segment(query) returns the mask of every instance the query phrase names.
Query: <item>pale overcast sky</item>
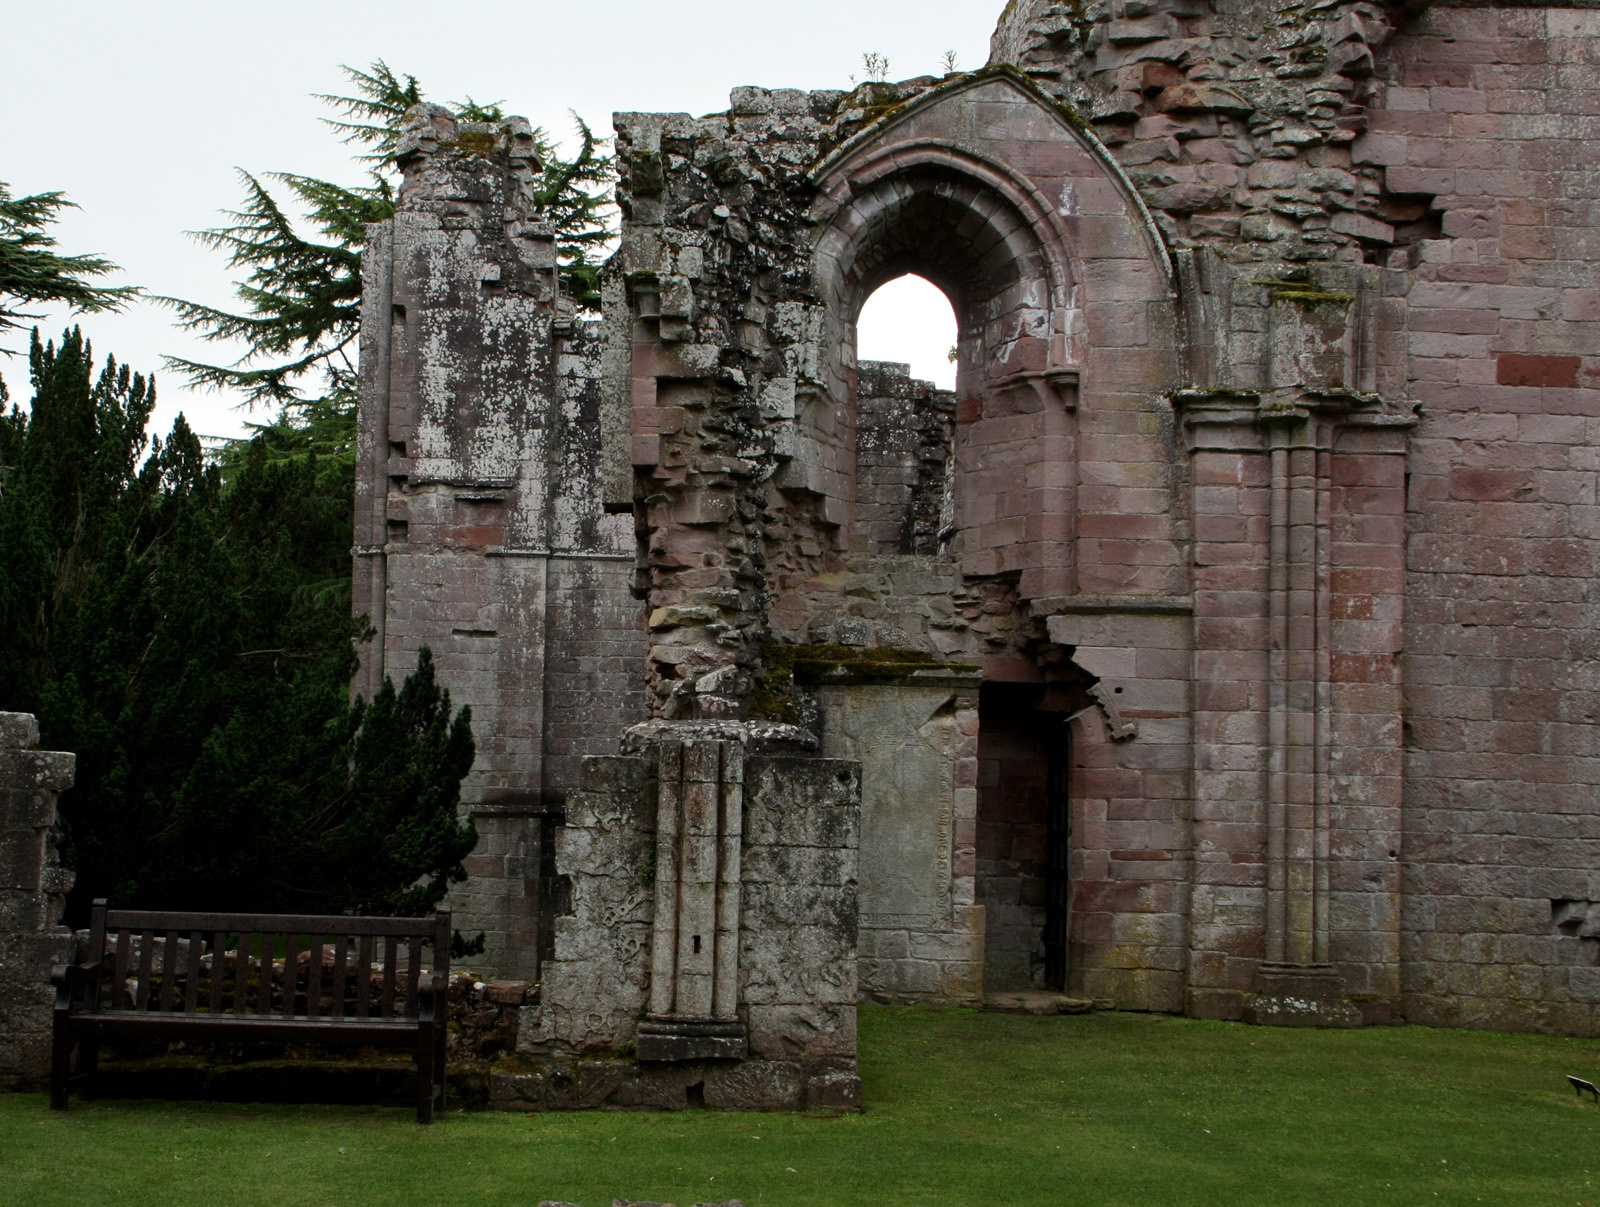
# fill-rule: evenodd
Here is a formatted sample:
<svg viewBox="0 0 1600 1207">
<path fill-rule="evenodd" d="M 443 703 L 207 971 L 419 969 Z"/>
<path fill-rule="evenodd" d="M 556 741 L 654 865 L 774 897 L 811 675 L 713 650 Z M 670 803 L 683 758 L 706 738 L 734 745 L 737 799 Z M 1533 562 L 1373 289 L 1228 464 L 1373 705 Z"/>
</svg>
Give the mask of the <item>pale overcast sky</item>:
<svg viewBox="0 0 1600 1207">
<path fill-rule="evenodd" d="M 183 234 L 217 224 L 218 212 L 241 198 L 233 169 L 292 171 L 351 182 L 359 179 L 347 149 L 318 120 L 328 112 L 311 94 L 344 90 L 339 64 L 365 65 L 378 58 L 419 78 L 431 99 L 495 101 L 557 132 L 570 129 L 569 108 L 606 133 L 614 110 L 721 112 L 732 86 L 843 88 L 868 50 L 888 55 L 892 79 L 939 73 L 943 52 L 954 50 L 963 69 L 983 65 L 1002 0 L 807 0 L 803 5 L 752 0 L 483 1 L 469 5 L 290 0 L 262 3 L 79 0 L 9 5 L 0 53 L 0 110 L 8 115 L 0 144 L 0 175 L 17 195 L 62 189 L 77 205 L 57 227 L 62 251 L 103 253 L 124 268 L 118 283 L 227 306 L 230 278 L 221 259 Z M 910 360 L 919 376 L 951 377 L 945 357 L 955 330 L 947 306 L 928 288 L 878 296 L 862 331 L 862 356 Z M 167 312 L 142 303 L 122 315 L 90 315 L 81 320 L 99 355 L 110 352 L 139 370 L 158 370 L 162 353 L 212 359 L 218 354 L 172 328 Z M 180 408 L 202 434 L 236 435 L 245 417 L 221 397 L 189 394 L 172 376 L 161 375 L 155 429 L 164 432 Z M 14 401 L 28 398 L 25 360 L 0 358 Z M 68 316 L 52 312 L 43 331 L 56 335 Z M 21 351 L 26 343 L 14 334 L 3 346 Z"/>
</svg>

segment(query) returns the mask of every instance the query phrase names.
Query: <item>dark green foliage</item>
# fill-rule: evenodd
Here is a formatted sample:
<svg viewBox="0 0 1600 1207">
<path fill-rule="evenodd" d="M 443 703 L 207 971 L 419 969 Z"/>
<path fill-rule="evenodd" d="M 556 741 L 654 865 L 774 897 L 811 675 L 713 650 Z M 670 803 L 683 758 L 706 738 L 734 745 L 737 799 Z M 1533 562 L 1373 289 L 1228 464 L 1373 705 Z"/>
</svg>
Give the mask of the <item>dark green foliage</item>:
<svg viewBox="0 0 1600 1207">
<path fill-rule="evenodd" d="M 92 255 L 63 256 L 54 251 L 57 242 L 47 229 L 62 209 L 72 205 L 60 191 L 13 198 L 6 183 L 0 180 L 0 331 L 19 328 L 23 319 L 34 317 L 14 307 L 37 303 L 64 303 L 81 313 L 119 309 L 126 300 L 140 292 L 132 287 L 106 287 L 89 280 L 118 270 L 116 265 L 101 257 Z M 6 399 L 0 386 L 0 404 Z"/>
<path fill-rule="evenodd" d="M 161 299 L 177 311 L 181 329 L 201 332 L 207 340 L 243 342 L 250 351 L 232 365 L 214 365 L 168 357 L 168 365 L 186 374 L 197 387 L 240 389 L 250 404 L 303 402 L 300 382 L 309 373 L 321 373 L 322 397 L 338 398 L 353 409 L 360 305 L 360 247 L 363 223 L 384 220 L 394 213 L 389 183 L 380 180 L 370 188 L 346 189 L 324 182 L 288 174 L 273 174 L 308 213 L 322 240 L 304 239 L 260 178 L 240 172 L 246 195 L 242 209 L 227 213 L 233 225 L 195 233 L 202 242 L 227 254 L 230 267 L 248 272 L 236 290 L 245 310 L 237 313 L 175 299 Z"/>
<path fill-rule="evenodd" d="M 154 403 L 153 385 L 111 362 L 95 377 L 91 350 L 74 330 L 57 347 L 34 342 L 30 363 L 34 389 L 31 411 L 0 422 L 0 451 L 11 464 L 0 507 L 0 709 L 37 712 L 45 745 L 78 754 L 77 784 L 62 800 L 67 862 L 78 871 L 72 917 L 95 895 L 123 904 L 185 908 L 423 911 L 438 901 L 476 837 L 455 819 L 459 785 L 473 757 L 468 713 L 451 718 L 449 698 L 435 683 L 430 657 L 398 691 L 389 684 L 370 705 L 348 697 L 359 625 L 350 618 L 351 469 L 348 460 L 323 462 L 308 428 L 267 428 L 230 448 L 222 466 L 210 464 L 181 417 L 167 440 L 146 443 L 145 426 Z"/>
<path fill-rule="evenodd" d="M 238 313 L 171 298 L 159 299 L 177 312 L 179 325 L 212 341 L 242 342 L 248 350 L 239 361 L 221 366 L 169 357 L 168 363 L 200 387 L 240 389 L 250 404 L 284 404 L 296 410 L 318 399 L 336 405 L 353 427 L 356 380 L 354 350 L 359 335 L 360 257 L 365 225 L 390 218 L 394 211 L 393 158 L 406 111 L 425 98 L 415 76 L 396 76 L 381 60 L 366 71 L 344 68 L 356 95 L 321 97 L 341 113 L 329 122 L 348 142 L 364 147 L 370 182 L 352 188 L 293 173 L 271 173 L 318 235 L 304 238 L 261 177 L 241 172 L 246 197 L 240 210 L 228 212 L 229 225 L 195 233 L 201 241 L 227 255 L 229 266 L 246 274 L 236 291 L 243 308 Z M 581 119 L 582 149 L 572 161 L 561 158 L 544 130 L 534 132 L 545 166 L 538 200 L 556 228 L 566 290 L 583 305 L 598 305 L 598 253 L 613 236 L 609 221 L 612 161 Z M 498 104 L 483 105 L 469 98 L 449 106 L 464 121 L 500 121 L 504 116 Z M 309 375 L 319 375 L 318 391 L 308 396 L 303 383 Z"/>
</svg>

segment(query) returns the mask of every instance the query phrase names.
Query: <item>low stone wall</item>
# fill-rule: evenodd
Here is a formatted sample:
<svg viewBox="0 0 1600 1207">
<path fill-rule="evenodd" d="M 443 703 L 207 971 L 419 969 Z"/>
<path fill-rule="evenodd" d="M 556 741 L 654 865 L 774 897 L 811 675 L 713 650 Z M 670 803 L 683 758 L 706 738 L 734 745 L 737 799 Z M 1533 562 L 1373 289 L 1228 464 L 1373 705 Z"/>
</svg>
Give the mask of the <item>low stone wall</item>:
<svg viewBox="0 0 1600 1207">
<path fill-rule="evenodd" d="M 716 873 L 700 870 L 692 855 L 675 869 L 659 853 L 673 848 L 657 831 L 662 794 L 703 784 L 691 778 L 665 787 L 655 756 L 586 759 L 583 788 L 567 798 L 567 824 L 558 838 L 556 870 L 572 879 L 572 913 L 556 920 L 555 957 L 546 964 L 539 1007 L 522 1009 L 517 1061 L 501 1059 L 490 1074 L 489 1105 L 506 1110 L 576 1109 L 589 1107 L 855 1110 L 861 1101 L 856 1059 L 857 858 L 860 810 L 860 770 L 853 761 L 754 754 L 722 763 L 723 824 L 738 816 L 741 830 L 721 834 L 722 863 Z M 684 945 L 676 976 L 678 1011 L 660 1009 L 657 921 L 662 877 L 685 873 L 683 886 L 664 895 L 684 919 L 693 919 L 692 889 L 729 872 L 730 843 L 739 847 L 737 880 L 719 884 L 718 943 L 698 921 L 685 924 L 707 936 L 705 956 L 715 965 L 718 1034 L 745 1051 L 725 1058 L 685 1046 L 683 1057 L 650 1058 L 641 1024 L 670 1026 L 681 1011 L 699 942 Z M 719 942 L 735 883 L 741 899 L 731 953 Z M 694 765 L 708 751 L 689 752 L 682 763 Z"/>
<path fill-rule="evenodd" d="M 71 960 L 73 939 L 69 931 L 59 923 L 66 893 L 74 875 L 58 866 L 55 847 L 57 828 L 56 797 L 74 783 L 75 755 L 37 750 L 39 735 L 35 718 L 28 714 L 0 713 L 0 1089 L 28 1088 L 43 1082 L 49 1073 L 52 991 L 50 975 L 53 966 Z"/>
</svg>

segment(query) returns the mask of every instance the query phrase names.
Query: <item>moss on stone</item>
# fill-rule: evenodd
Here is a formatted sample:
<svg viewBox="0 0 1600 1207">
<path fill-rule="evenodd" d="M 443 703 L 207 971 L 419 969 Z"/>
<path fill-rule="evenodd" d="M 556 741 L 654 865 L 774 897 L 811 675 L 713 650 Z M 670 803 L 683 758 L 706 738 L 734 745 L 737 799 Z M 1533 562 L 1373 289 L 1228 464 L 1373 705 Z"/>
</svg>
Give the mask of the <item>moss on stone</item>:
<svg viewBox="0 0 1600 1207">
<path fill-rule="evenodd" d="M 1348 305 L 1354 303 L 1354 295 L 1329 291 L 1296 288 L 1274 290 L 1271 295 L 1274 301 L 1283 301 L 1302 306 L 1313 307 L 1324 305 Z"/>
<path fill-rule="evenodd" d="M 454 142 L 443 144 L 450 149 L 462 154 L 485 155 L 492 153 L 496 145 L 496 136 L 492 133 L 481 131 L 467 131 L 460 134 Z"/>
<path fill-rule="evenodd" d="M 1300 268 L 1286 271 L 1281 277 L 1254 280 L 1247 283 L 1266 289 L 1272 301 L 1283 301 L 1306 307 L 1314 307 L 1324 305 L 1351 305 L 1355 299 L 1353 294 L 1323 289 L 1318 286 L 1309 269 Z"/>
<path fill-rule="evenodd" d="M 981 672 L 977 665 L 945 662 L 931 652 L 900 647 L 850 646 L 769 642 L 762 646 L 763 673 L 753 695 L 752 714 L 794 725 L 799 718 L 793 692 L 796 685 L 834 684 L 839 685 L 887 684 L 906 682 L 930 670 L 972 675 Z"/>
</svg>

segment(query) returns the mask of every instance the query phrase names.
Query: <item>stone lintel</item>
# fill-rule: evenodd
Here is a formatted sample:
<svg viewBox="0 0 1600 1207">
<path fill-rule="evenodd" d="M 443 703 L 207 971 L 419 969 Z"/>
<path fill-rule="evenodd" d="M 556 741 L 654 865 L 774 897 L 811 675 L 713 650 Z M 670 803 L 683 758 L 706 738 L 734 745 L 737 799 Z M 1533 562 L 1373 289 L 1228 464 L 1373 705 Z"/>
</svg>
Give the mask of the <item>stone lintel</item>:
<svg viewBox="0 0 1600 1207">
<path fill-rule="evenodd" d="M 1417 417 L 1378 394 L 1337 387 L 1311 387 L 1302 385 L 1267 391 L 1226 388 L 1188 388 L 1176 391 L 1168 397 L 1181 418 L 1186 450 L 1191 454 L 1202 451 L 1263 452 L 1271 442 L 1282 443 L 1284 427 L 1297 430 L 1301 435 L 1289 439 L 1323 447 L 1339 430 L 1351 428 L 1380 428 L 1404 434 L 1418 423 Z"/>
</svg>

